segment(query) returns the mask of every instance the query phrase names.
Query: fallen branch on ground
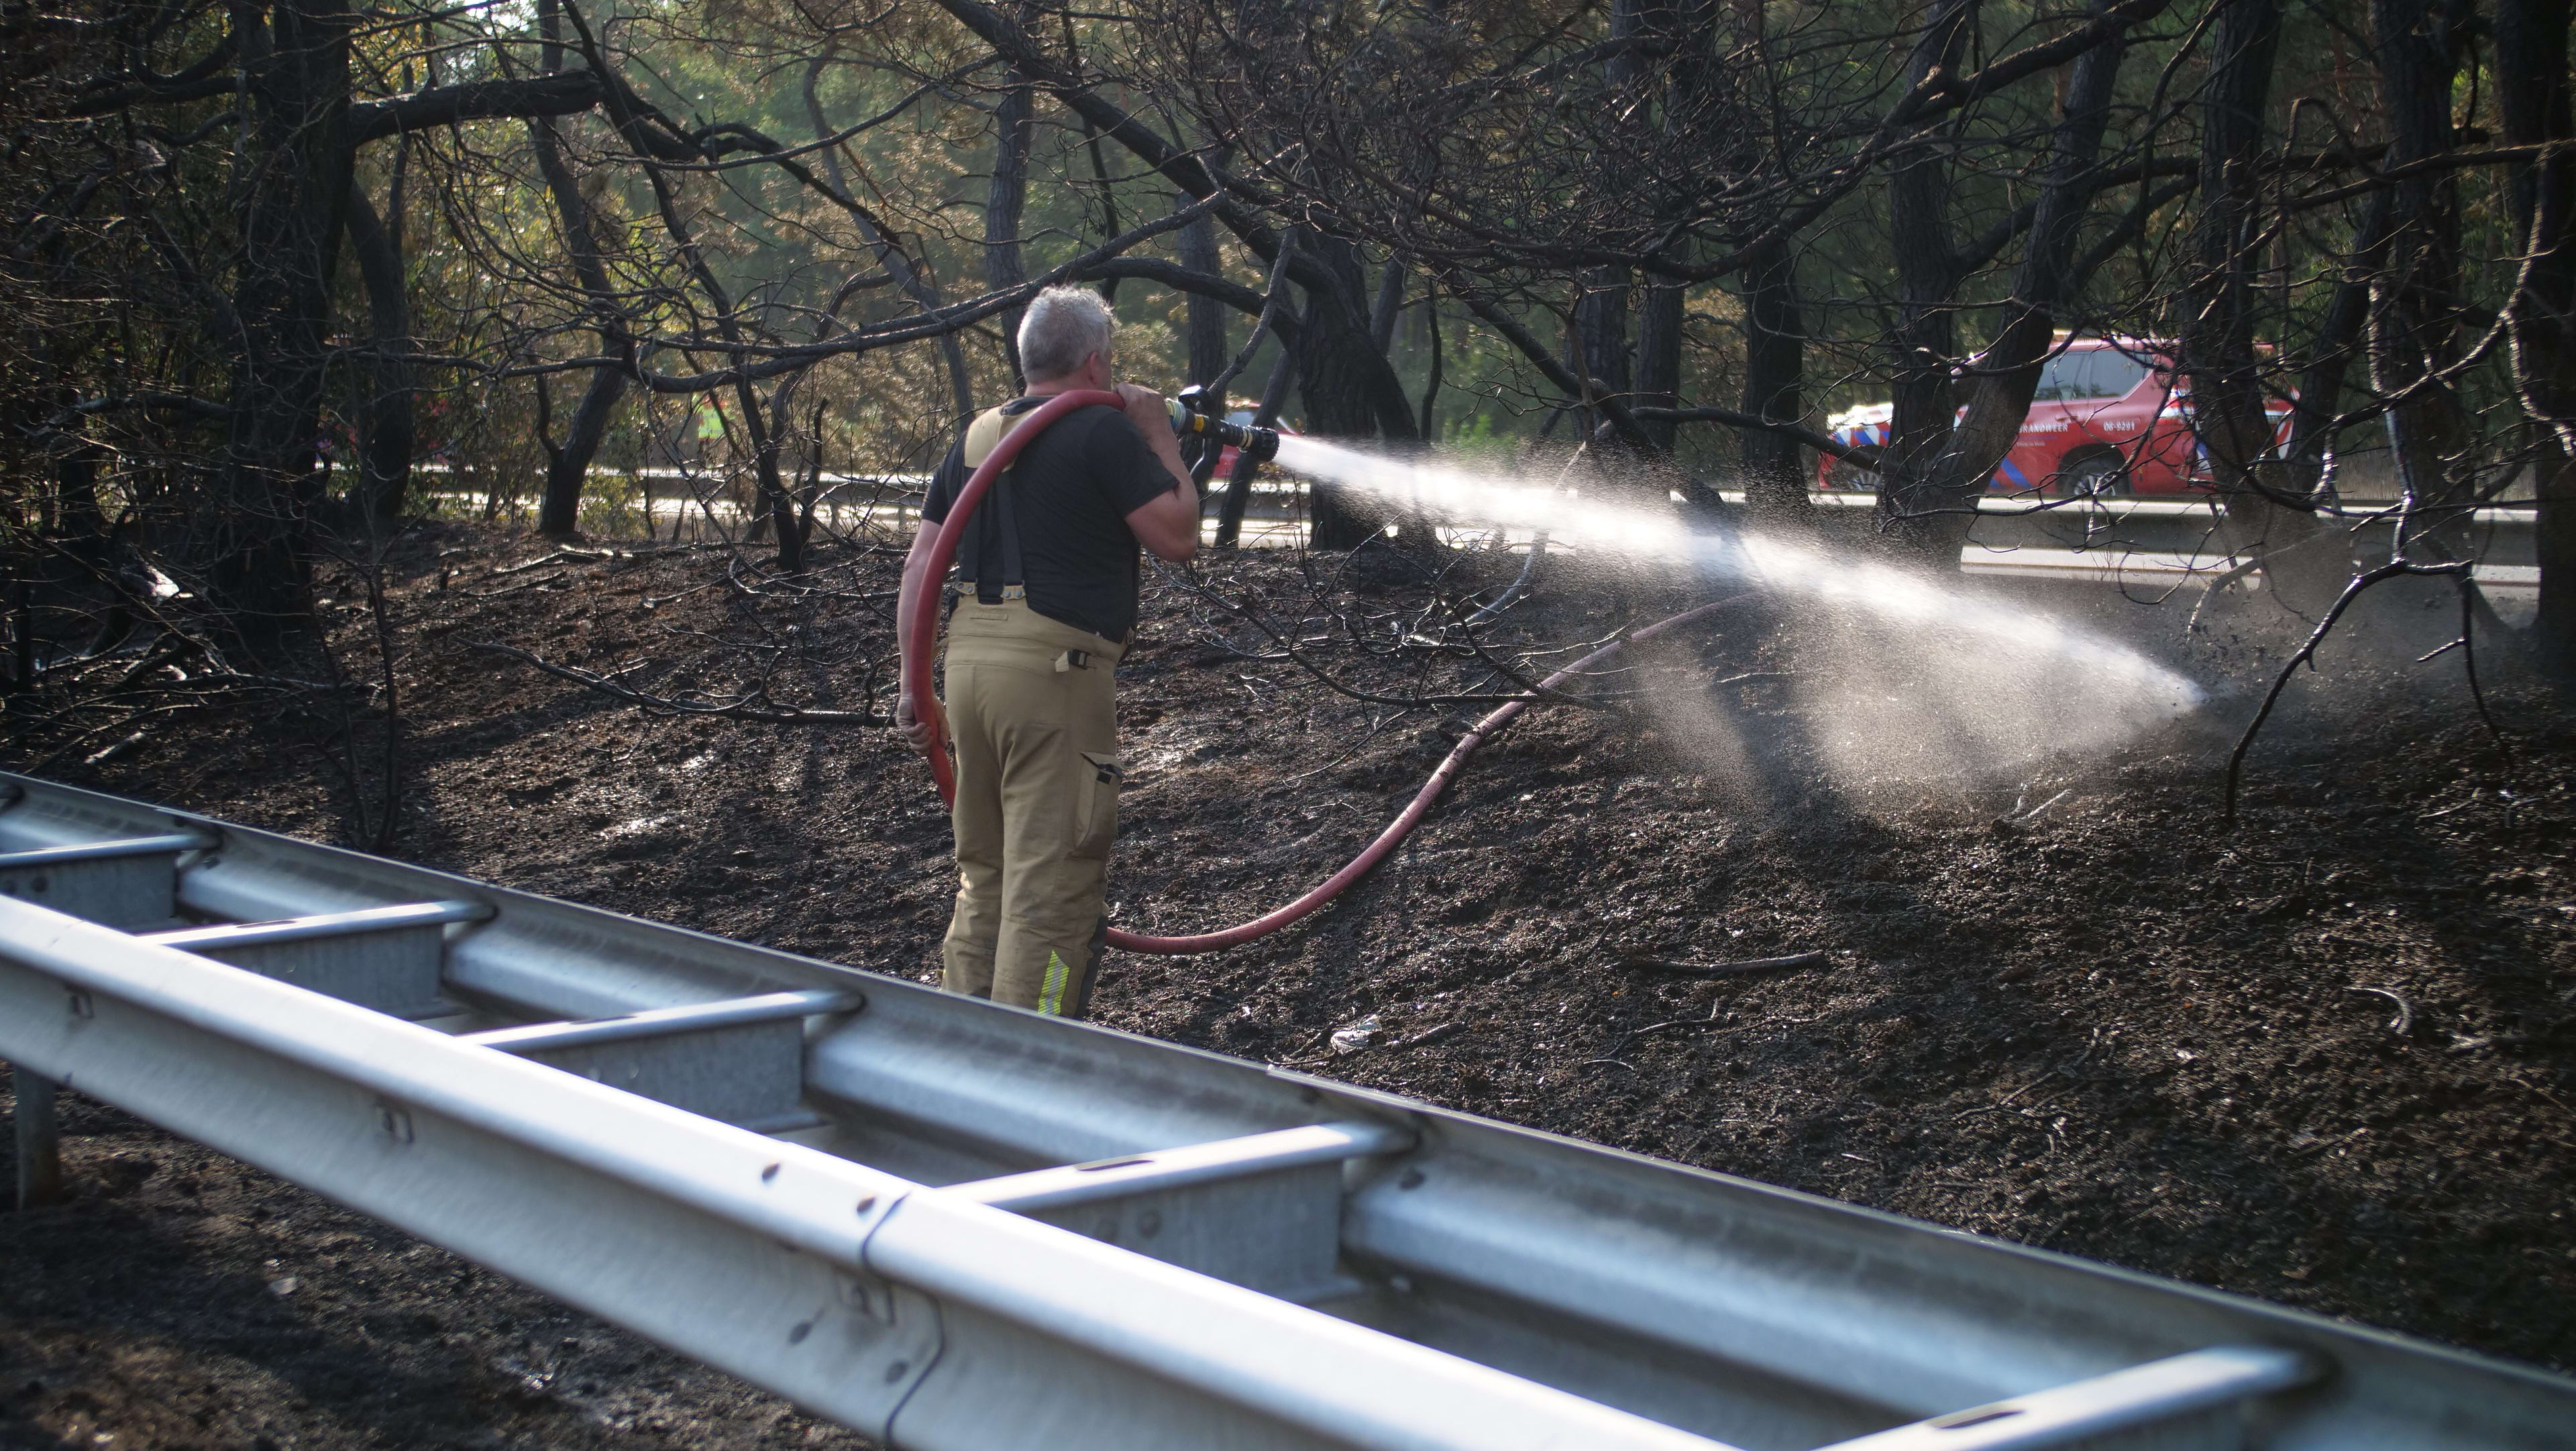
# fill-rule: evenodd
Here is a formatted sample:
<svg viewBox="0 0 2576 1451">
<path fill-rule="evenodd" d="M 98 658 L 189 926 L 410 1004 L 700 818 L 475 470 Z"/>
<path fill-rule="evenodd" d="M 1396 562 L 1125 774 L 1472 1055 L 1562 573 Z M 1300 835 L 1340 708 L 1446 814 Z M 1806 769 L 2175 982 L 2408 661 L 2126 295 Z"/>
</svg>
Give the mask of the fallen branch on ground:
<svg viewBox="0 0 2576 1451">
<path fill-rule="evenodd" d="M 1670 1030 L 1730 1028 L 1737 1026 L 1726 1023 L 1713 1007 L 1711 1013 L 1705 1017 L 1670 1020 L 1646 1025 L 1630 1031 L 1605 1056 L 1615 1058 L 1626 1051 L 1637 1039 Z"/>
<path fill-rule="evenodd" d="M 2409 1035 L 2413 1024 L 2414 1011 L 2410 1001 L 2400 992 L 2392 988 L 2377 986 L 2355 985 L 2347 987 L 2348 992 L 2381 996 L 2396 1004 L 2397 1016 L 2388 1025 L 2388 1030 L 2401 1037 Z"/>
<path fill-rule="evenodd" d="M 609 551 L 562 548 L 532 559 L 509 565 L 492 567 L 490 574 L 495 577 L 508 576 L 551 565 L 572 562 L 594 562 L 611 557 Z"/>
<path fill-rule="evenodd" d="M 96 736 L 136 726 L 131 736 L 86 759 L 88 764 L 101 764 L 137 744 L 159 718 L 210 708 L 210 702 L 193 699 L 134 711 L 115 720 L 84 729 L 59 745 L 27 768 L 33 774 L 42 774 L 58 761 L 70 755 Z"/>
<path fill-rule="evenodd" d="M 2050 1068 L 1999 1101 L 1966 1110 L 1953 1116 L 1953 1122 L 1987 1112 L 1998 1111 L 2008 1107 L 2032 1089 L 2065 1071 L 2060 1069 Z"/>
<path fill-rule="evenodd" d="M 2019 802 L 2016 803 L 2016 811 L 1996 818 L 1990 825 L 1997 833 L 2007 833 L 2027 827 L 2036 822 L 2045 813 L 2072 796 L 2073 787 L 2062 790 L 2026 812 L 2019 811 Z"/>
<path fill-rule="evenodd" d="M 494 577 L 516 574 L 548 565 L 563 563 L 636 562 L 672 555 L 733 548 L 729 545 L 716 543 L 689 543 L 651 546 L 633 549 L 606 547 L 593 549 L 568 546 L 559 548 L 541 556 L 510 565 L 493 567 L 489 572 Z"/>
<path fill-rule="evenodd" d="M 84 766 L 95 768 L 126 754 L 143 744 L 149 737 L 149 729 L 140 729 L 83 759 Z"/>
<path fill-rule="evenodd" d="M 2458 588 L 2462 611 L 2462 625 L 2458 640 L 2473 701 L 2498 746 L 2505 749 L 2503 736 L 2487 707 L 2477 674 L 2471 638 L 2473 594 L 2469 564 L 2454 561 L 2430 565 L 2414 564 L 2400 557 L 2355 576 L 2317 624 L 2302 646 L 2280 667 L 2256 713 L 2236 743 L 2224 773 L 2221 824 L 2235 823 L 2243 764 L 2252 745 L 2296 670 L 2305 663 L 2313 670 L 2315 653 L 2346 611 L 2362 593 L 2385 580 L 2405 576 L 2448 576 Z"/>
<path fill-rule="evenodd" d="M 524 650 L 491 641 L 469 642 L 468 649 L 513 658 L 551 676 L 564 679 L 652 712 L 678 716 L 713 717 L 774 724 L 845 727 L 871 727 L 889 724 L 887 717 L 871 711 L 819 710 L 773 704 L 754 696 L 731 701 L 701 701 L 655 696 L 593 672 L 551 662 Z"/>
<path fill-rule="evenodd" d="M 465 597 L 485 600 L 502 598 L 530 591 L 545 589 L 561 582 L 564 577 L 560 574 L 550 574 L 537 579 L 529 580 L 488 591 L 463 591 Z"/>
<path fill-rule="evenodd" d="M 1624 966 L 1692 977 L 1712 978 L 1801 969 L 1825 961 L 1829 953 L 1819 950 L 1778 957 L 1741 960 L 1709 964 L 1694 963 L 1643 956 L 1627 956 L 1620 959 Z"/>
<path fill-rule="evenodd" d="M 1365 689 L 1337 678 L 1300 648 L 1301 642 L 1281 631 L 1249 604 L 1215 590 L 1191 574 L 1173 570 L 1148 556 L 1148 561 L 1168 581 L 1244 621 L 1280 648 L 1276 655 L 1255 655 L 1237 650 L 1246 659 L 1282 659 L 1297 666 L 1324 687 L 1350 699 L 1411 709 L 1453 705 L 1508 704 L 1516 701 L 1547 700 L 1598 710 L 1615 709 L 1601 700 L 1568 694 L 1527 678 L 1524 671 L 1496 658 L 1482 643 L 1471 639 L 1457 649 L 1463 658 L 1474 658 L 1524 691 L 1521 696 L 1478 693 L 1399 697 Z"/>
<path fill-rule="evenodd" d="M 1463 1032 L 1467 1026 L 1466 1022 L 1453 1020 L 1385 1045 L 1388 1049 L 1403 1049 L 1431 1044 Z"/>
</svg>

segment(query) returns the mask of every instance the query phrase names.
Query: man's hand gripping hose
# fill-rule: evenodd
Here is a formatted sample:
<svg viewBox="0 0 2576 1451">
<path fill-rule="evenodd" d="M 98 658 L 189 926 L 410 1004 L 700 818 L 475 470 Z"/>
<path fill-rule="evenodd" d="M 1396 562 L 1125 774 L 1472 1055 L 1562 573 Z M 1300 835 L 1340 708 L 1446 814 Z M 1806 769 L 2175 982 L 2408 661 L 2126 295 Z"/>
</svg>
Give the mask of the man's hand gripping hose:
<svg viewBox="0 0 2576 1451">
<path fill-rule="evenodd" d="M 1125 407 L 1120 394 L 1077 389 L 1055 395 L 1012 429 L 963 485 L 934 541 L 928 565 L 915 580 L 903 686 L 931 732 L 926 752 L 942 800 L 953 803 L 955 787 L 944 716 L 933 693 L 931 673 L 938 623 L 937 600 L 966 524 L 992 484 L 1025 445 L 1063 415 L 1088 406 Z M 1463 735 L 1400 814 L 1354 859 L 1306 894 L 1258 918 L 1219 931 L 1175 937 L 1148 936 L 1110 928 L 1107 945 L 1147 955 L 1190 955 L 1238 946 L 1292 924 L 1338 896 L 1381 862 L 1418 824 L 1481 742 L 1508 725 L 1536 697 L 1526 696 L 1502 704 Z M 1552 689 L 1612 657 L 1626 647 L 1755 598 L 1748 591 L 1696 607 L 1646 627 L 1585 656 L 1541 681 L 1540 690 Z"/>
</svg>

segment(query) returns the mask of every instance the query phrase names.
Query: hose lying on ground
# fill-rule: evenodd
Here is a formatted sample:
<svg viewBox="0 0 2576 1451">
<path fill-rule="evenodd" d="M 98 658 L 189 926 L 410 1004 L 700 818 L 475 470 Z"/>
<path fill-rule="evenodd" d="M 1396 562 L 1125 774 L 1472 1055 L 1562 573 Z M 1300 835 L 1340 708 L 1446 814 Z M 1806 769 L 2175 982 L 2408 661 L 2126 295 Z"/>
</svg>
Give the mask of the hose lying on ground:
<svg viewBox="0 0 2576 1451">
<path fill-rule="evenodd" d="M 1028 442 L 1063 415 L 1088 406 L 1125 407 L 1119 394 L 1094 390 L 1076 390 L 1054 395 L 1007 434 L 961 488 L 933 544 L 933 551 L 915 586 L 904 685 L 933 733 L 927 753 L 941 797 L 953 805 L 955 786 L 944 718 L 932 690 L 931 663 L 938 622 L 938 596 L 969 518 L 995 480 Z M 1143 935 L 1110 928 L 1107 944 L 1126 951 L 1157 955 L 1191 955 L 1238 946 L 1292 924 L 1338 896 L 1382 861 L 1418 824 L 1477 747 L 1516 718 L 1536 696 L 1526 695 L 1505 702 L 1465 732 L 1399 815 L 1359 855 L 1312 890 L 1265 915 L 1220 931 L 1172 937 Z M 1546 692 L 1618 654 L 1622 649 L 1754 598 L 1749 591 L 1692 608 L 1648 626 L 1596 650 L 1547 677 L 1538 688 Z"/>
</svg>

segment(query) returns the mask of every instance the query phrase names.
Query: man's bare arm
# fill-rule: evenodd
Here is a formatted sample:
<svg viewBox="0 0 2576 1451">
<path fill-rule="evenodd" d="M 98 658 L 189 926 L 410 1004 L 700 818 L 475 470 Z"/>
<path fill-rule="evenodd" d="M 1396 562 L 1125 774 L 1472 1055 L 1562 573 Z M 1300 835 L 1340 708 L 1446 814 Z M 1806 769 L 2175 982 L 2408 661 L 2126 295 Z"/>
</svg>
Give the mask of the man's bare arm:
<svg viewBox="0 0 2576 1451">
<path fill-rule="evenodd" d="M 1124 516 L 1131 532 L 1148 551 L 1169 562 L 1182 563 L 1192 558 L 1199 543 L 1199 501 L 1170 423 L 1168 406 L 1161 395 L 1138 384 L 1124 383 L 1117 389 L 1126 400 L 1126 412 L 1173 481 L 1172 489 Z"/>
<path fill-rule="evenodd" d="M 933 734 L 920 702 L 915 701 L 910 692 L 913 622 L 917 614 L 916 594 L 929 569 L 937 532 L 941 525 L 922 520 L 904 564 L 898 597 L 896 627 L 901 669 L 895 723 L 915 751 L 930 750 Z"/>
</svg>

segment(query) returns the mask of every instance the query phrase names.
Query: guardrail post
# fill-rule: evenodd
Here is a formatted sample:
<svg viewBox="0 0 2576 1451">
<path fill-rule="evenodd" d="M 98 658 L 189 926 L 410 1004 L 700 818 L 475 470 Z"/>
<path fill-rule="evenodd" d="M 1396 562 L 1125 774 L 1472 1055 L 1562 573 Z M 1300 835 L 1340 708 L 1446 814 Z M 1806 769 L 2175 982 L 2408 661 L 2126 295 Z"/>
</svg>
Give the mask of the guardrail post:
<svg viewBox="0 0 2576 1451">
<path fill-rule="evenodd" d="M 13 1090 L 15 1098 L 16 1205 L 21 1210 L 57 1204 L 65 1199 L 56 1108 L 58 1084 L 23 1067 L 13 1067 Z"/>
</svg>

